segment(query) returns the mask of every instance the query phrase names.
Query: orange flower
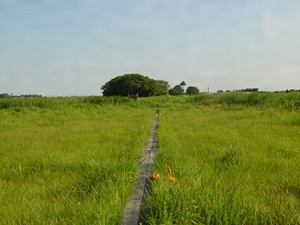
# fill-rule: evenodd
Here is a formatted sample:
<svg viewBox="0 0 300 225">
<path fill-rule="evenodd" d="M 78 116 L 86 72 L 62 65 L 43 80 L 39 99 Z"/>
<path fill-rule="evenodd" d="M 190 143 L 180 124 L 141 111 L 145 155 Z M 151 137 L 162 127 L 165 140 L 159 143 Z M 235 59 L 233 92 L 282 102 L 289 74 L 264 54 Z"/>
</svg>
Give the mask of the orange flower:
<svg viewBox="0 0 300 225">
<path fill-rule="evenodd" d="M 160 175 L 157 173 L 155 171 L 152 175 L 153 179 L 155 180 L 159 180 L 160 179 Z"/>
<path fill-rule="evenodd" d="M 170 180 L 170 181 L 173 185 L 176 181 L 175 177 L 171 177 Z"/>
<path fill-rule="evenodd" d="M 170 176 L 171 174 L 171 170 L 170 166 L 167 166 L 167 170 L 169 174 Z"/>
</svg>

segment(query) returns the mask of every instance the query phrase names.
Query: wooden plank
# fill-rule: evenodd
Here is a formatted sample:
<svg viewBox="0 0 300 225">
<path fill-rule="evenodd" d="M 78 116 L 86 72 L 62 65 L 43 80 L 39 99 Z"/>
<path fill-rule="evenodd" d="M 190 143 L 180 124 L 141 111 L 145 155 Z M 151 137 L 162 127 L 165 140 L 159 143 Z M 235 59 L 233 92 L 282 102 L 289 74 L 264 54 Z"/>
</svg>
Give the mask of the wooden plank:
<svg viewBox="0 0 300 225">
<path fill-rule="evenodd" d="M 154 163 L 154 159 L 158 151 L 157 145 L 158 141 L 157 136 L 158 123 L 159 119 L 159 114 L 157 113 L 153 124 L 151 136 L 148 140 L 148 142 L 144 149 L 143 155 L 141 159 L 138 171 L 138 176 L 136 184 L 133 192 L 131 197 L 127 203 L 124 212 L 123 220 L 121 225 L 139 225 L 143 224 L 141 217 L 141 208 L 145 206 L 146 197 L 149 191 L 151 183 L 152 175 L 152 170 Z"/>
</svg>

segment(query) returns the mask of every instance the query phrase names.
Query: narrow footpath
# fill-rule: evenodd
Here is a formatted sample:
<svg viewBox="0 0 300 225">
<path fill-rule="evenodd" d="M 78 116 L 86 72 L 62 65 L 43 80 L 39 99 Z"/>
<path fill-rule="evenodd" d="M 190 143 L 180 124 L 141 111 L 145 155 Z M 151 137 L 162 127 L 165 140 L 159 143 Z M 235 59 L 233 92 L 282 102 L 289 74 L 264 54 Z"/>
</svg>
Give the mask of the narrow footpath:
<svg viewBox="0 0 300 225">
<path fill-rule="evenodd" d="M 137 175 L 138 175 L 136 185 L 131 197 L 127 203 L 124 212 L 123 220 L 121 225 L 138 225 L 143 224 L 143 219 L 141 214 L 144 214 L 147 209 L 146 203 L 146 198 L 150 191 L 151 191 L 152 169 L 154 165 L 154 159 L 158 151 L 158 132 L 159 112 L 157 112 L 152 129 L 151 135 L 145 148 L 141 160 Z"/>
</svg>

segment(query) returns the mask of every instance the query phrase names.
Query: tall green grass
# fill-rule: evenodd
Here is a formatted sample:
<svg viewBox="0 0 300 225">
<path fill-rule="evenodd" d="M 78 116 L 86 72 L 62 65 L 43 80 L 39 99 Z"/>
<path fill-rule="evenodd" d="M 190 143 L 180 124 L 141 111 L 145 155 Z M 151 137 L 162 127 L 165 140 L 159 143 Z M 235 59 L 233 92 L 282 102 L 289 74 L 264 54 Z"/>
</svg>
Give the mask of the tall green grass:
<svg viewBox="0 0 300 225">
<path fill-rule="evenodd" d="M 255 92 L 251 93 L 233 92 L 218 94 L 202 94 L 191 96 L 160 96 L 144 98 L 140 98 L 136 101 L 126 97 L 117 96 L 105 97 L 96 96 L 72 98 L 65 98 L 61 97 L 53 98 L 45 98 L 39 97 L 30 99 L 24 98 L 8 98 L 0 99 L 0 109 L 14 109 L 17 111 L 22 109 L 20 108 L 59 108 L 66 105 L 73 107 L 85 107 L 88 105 L 97 105 L 101 106 L 108 105 L 128 105 L 132 107 L 149 107 L 154 108 L 181 107 L 179 106 L 189 107 L 192 105 L 197 105 L 210 106 L 220 104 L 225 108 L 239 108 L 239 106 L 254 107 L 267 108 L 269 107 L 281 109 L 296 110 L 300 110 L 300 92 L 292 91 L 294 92 Z"/>
<path fill-rule="evenodd" d="M 108 105 L 134 105 L 135 101 L 129 98 L 125 97 L 117 96 L 108 97 L 92 96 L 87 97 L 61 97 L 49 98 L 45 97 L 29 98 L 8 98 L 0 99 L 0 109 L 14 109 L 19 112 L 23 108 L 31 109 L 38 108 L 52 108 L 50 109 L 65 107 L 65 106 L 72 107 L 86 107 L 91 104 L 103 106 Z"/>
<path fill-rule="evenodd" d="M 104 105 L 85 103 L 78 99 L 48 99 L 43 99 L 51 104 L 44 107 L 21 106 L 11 107 L 5 110 L 0 110 L 0 191 L 0 224 L 120 224 L 125 204 L 133 189 L 136 177 L 136 173 L 142 152 L 150 134 L 155 112 L 152 108 L 133 108 L 125 104 L 119 105 L 108 104 Z"/>
<path fill-rule="evenodd" d="M 0 224 L 120 224 L 124 208 L 136 180 L 136 172 L 142 151 L 149 137 L 156 109 L 160 108 L 159 141 L 159 150 L 155 168 L 162 178 L 153 184 L 153 193 L 149 200 L 150 212 L 147 218 L 149 224 L 299 224 L 300 192 L 299 173 L 299 135 L 300 117 L 299 110 L 300 94 L 296 92 L 289 93 L 233 93 L 176 97 L 165 96 L 146 98 L 140 98 L 136 101 L 122 97 L 0 99 Z M 177 180 L 175 184 L 170 184 L 166 166 L 170 165 Z"/>
<path fill-rule="evenodd" d="M 269 107 L 281 109 L 296 110 L 300 110 L 300 92 L 287 92 L 289 93 L 281 92 L 276 93 L 266 92 L 243 93 L 239 92 L 230 92 L 232 93 L 214 94 L 202 94 L 188 98 L 188 102 L 198 105 L 205 105 L 205 106 L 217 104 L 221 104 L 225 107 L 232 107 L 241 106 L 252 107 L 269 108 Z"/>
<path fill-rule="evenodd" d="M 200 106 L 195 108 L 177 110 L 163 109 L 160 113 L 159 142 L 159 153 L 156 159 L 155 169 L 161 176 L 161 180 L 153 182 L 153 193 L 149 199 L 150 211 L 147 218 L 148 224 L 300 224 L 300 170 L 299 123 L 300 113 L 293 111 L 286 111 L 271 109 L 240 108 L 240 110 L 231 110 L 214 107 L 206 107 Z M 170 175 L 166 172 L 166 165 L 172 166 L 172 175 L 178 180 L 174 185 L 169 182 Z"/>
</svg>

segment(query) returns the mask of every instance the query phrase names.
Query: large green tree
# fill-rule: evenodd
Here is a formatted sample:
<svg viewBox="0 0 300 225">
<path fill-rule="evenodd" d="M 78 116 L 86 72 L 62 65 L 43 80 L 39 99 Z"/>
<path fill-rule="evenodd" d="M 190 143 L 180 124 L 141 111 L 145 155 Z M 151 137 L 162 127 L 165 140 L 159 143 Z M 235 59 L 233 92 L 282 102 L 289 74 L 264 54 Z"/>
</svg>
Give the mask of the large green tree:
<svg viewBox="0 0 300 225">
<path fill-rule="evenodd" d="M 139 74 L 125 74 L 116 77 L 104 84 L 101 88 L 103 96 L 111 96 L 115 95 L 126 96 L 129 94 L 137 94 L 142 97 L 145 97 L 159 95 L 163 95 L 168 93 L 169 85 L 167 81 L 150 79 L 149 77 Z"/>
<path fill-rule="evenodd" d="M 200 91 L 197 87 L 193 86 L 189 86 L 188 88 L 187 86 L 186 93 L 186 94 L 191 95 L 199 94 Z"/>
<path fill-rule="evenodd" d="M 182 95 L 184 93 L 184 89 L 179 85 L 176 85 L 176 86 L 169 90 L 169 94 L 172 95 Z"/>
</svg>

